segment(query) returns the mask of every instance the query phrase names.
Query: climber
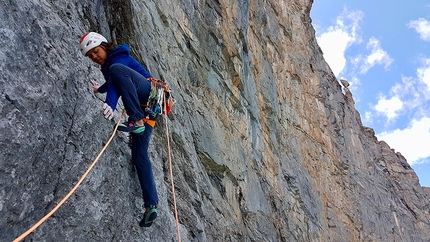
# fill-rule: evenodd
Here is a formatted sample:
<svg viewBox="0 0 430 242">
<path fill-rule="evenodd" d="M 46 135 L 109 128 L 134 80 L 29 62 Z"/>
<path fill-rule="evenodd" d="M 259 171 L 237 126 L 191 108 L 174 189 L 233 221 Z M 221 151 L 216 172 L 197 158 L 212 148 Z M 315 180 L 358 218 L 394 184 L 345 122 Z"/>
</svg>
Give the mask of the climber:
<svg viewBox="0 0 430 242">
<path fill-rule="evenodd" d="M 127 44 L 121 45 L 117 45 L 113 42 L 108 42 L 104 36 L 94 32 L 89 32 L 82 36 L 80 40 L 80 49 L 83 55 L 88 57 L 94 62 L 100 65 L 106 82 L 102 85 L 93 80 L 89 81 L 94 93 L 103 93 L 107 92 L 106 99 L 103 105 L 103 115 L 109 120 L 111 120 L 120 95 L 126 111 L 129 117 L 127 122 L 119 125 L 118 130 L 126 132 L 130 132 L 131 138 L 132 160 L 136 168 L 143 195 L 145 210 L 143 217 L 139 225 L 142 227 L 150 227 L 157 216 L 157 210 L 158 198 L 151 163 L 148 154 L 148 148 L 153 128 L 155 124 L 155 120 L 147 120 L 144 111 L 141 107 L 141 104 L 146 104 L 148 100 L 151 87 L 150 81 L 152 77 L 144 67 L 130 55 L 130 51 Z"/>
</svg>

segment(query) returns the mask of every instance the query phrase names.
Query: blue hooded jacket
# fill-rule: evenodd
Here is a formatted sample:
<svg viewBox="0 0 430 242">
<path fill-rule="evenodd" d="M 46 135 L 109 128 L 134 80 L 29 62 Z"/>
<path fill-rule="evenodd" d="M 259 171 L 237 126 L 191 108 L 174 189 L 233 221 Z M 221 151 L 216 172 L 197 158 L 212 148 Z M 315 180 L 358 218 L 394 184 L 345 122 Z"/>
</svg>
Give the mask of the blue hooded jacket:
<svg viewBox="0 0 430 242">
<path fill-rule="evenodd" d="M 106 82 L 98 88 L 98 92 L 103 93 L 107 92 L 106 99 L 105 103 L 106 103 L 114 110 L 115 110 L 119 97 L 118 92 L 111 81 L 109 73 L 109 69 L 112 64 L 118 63 L 123 64 L 129 67 L 139 73 L 146 78 L 150 78 L 152 77 L 139 62 L 134 59 L 130 54 L 129 46 L 126 44 L 122 45 L 118 45 L 115 49 L 108 52 L 108 55 L 104 63 L 101 68 L 103 74 Z"/>
</svg>

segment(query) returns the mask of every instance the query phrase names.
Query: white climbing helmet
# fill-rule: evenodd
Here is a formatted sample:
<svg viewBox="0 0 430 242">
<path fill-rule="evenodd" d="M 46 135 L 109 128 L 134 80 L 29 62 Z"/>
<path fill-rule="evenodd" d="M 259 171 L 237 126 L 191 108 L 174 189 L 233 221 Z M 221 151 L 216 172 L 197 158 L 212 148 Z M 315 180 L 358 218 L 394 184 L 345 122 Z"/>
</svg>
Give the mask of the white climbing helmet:
<svg viewBox="0 0 430 242">
<path fill-rule="evenodd" d="M 83 55 L 85 56 L 88 51 L 104 42 L 108 42 L 106 38 L 103 36 L 95 32 L 89 32 L 87 33 L 81 37 L 80 42 L 80 49 Z"/>
</svg>

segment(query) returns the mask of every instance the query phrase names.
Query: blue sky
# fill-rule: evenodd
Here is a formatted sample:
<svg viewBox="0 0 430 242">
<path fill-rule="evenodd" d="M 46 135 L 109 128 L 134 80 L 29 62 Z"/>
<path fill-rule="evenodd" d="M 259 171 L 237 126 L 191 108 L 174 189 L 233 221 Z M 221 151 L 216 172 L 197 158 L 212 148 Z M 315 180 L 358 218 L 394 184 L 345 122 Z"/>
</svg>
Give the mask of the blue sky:
<svg viewBox="0 0 430 242">
<path fill-rule="evenodd" d="M 324 57 L 338 79 L 344 79 L 348 81 L 355 101 L 355 107 L 360 112 L 363 124 L 374 129 L 379 140 L 384 140 L 394 149 L 406 158 L 417 174 L 422 186 L 430 187 L 430 31 L 430 2 L 426 0 L 415 0 L 411 1 L 399 0 L 379 0 L 375 1 L 365 0 L 314 0 L 311 15 L 318 42 L 324 53 Z"/>
</svg>

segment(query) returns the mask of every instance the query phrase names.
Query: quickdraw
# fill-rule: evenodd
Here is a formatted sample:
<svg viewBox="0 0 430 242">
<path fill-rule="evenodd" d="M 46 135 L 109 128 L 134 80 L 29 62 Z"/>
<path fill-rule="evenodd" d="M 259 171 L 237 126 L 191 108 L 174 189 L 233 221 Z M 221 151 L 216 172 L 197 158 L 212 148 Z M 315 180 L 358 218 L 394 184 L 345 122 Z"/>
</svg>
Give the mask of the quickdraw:
<svg viewBox="0 0 430 242">
<path fill-rule="evenodd" d="M 146 119 L 151 120 L 155 120 L 158 116 L 160 114 L 168 115 L 173 107 L 176 103 L 176 101 L 173 97 L 171 91 L 166 82 L 159 80 L 155 78 L 148 78 L 147 80 L 151 82 L 151 89 L 147 104 L 143 105 L 146 117 Z M 164 106 L 164 102 L 166 102 L 165 104 Z"/>
</svg>

